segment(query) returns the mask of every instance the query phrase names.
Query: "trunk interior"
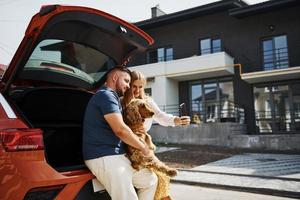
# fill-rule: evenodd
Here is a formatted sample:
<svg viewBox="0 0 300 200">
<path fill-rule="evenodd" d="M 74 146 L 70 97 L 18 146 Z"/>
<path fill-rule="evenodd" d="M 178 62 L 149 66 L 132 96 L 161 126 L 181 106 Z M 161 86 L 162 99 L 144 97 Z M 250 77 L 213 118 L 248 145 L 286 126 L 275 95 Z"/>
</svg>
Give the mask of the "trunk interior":
<svg viewBox="0 0 300 200">
<path fill-rule="evenodd" d="M 13 89 L 10 93 L 10 99 L 13 101 L 16 108 L 25 120 L 34 128 L 40 128 L 43 130 L 43 134 L 45 149 L 45 155 L 48 163 L 58 171 L 62 171 L 78 169 L 85 167 L 82 156 L 82 127 L 85 108 L 93 93 L 77 89 L 58 87 L 40 87 L 38 88 L 21 88 Z"/>
</svg>

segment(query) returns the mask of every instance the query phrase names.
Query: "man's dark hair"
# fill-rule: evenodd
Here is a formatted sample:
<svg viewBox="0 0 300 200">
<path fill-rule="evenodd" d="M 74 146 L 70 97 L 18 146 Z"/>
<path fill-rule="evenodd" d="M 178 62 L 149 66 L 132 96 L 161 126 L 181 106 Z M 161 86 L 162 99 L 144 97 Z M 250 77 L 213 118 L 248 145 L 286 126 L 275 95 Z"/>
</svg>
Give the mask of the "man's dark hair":
<svg viewBox="0 0 300 200">
<path fill-rule="evenodd" d="M 130 75 L 131 78 L 131 72 L 128 68 L 120 66 L 116 66 L 111 68 L 103 75 L 103 76 L 97 85 L 100 86 L 101 86 L 106 82 L 108 75 L 112 72 L 116 70 L 119 71 L 125 72 Z"/>
<path fill-rule="evenodd" d="M 107 71 L 104 76 L 105 76 L 105 81 L 106 79 L 108 74 L 112 73 L 110 72 L 117 70 L 115 71 L 120 71 L 125 72 L 129 74 L 131 77 L 131 72 L 128 68 L 120 66 L 116 66 L 112 68 Z"/>
</svg>

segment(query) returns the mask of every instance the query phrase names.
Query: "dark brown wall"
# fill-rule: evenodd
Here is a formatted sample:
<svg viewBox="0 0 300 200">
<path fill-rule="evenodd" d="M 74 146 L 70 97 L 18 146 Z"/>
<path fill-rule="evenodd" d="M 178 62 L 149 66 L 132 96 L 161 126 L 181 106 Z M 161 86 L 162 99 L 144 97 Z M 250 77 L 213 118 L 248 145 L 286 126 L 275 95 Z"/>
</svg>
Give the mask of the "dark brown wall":
<svg viewBox="0 0 300 200">
<path fill-rule="evenodd" d="M 150 48 L 155 48 L 165 46 L 173 46 L 174 52 L 174 59 L 184 58 L 189 56 L 198 55 L 199 43 L 199 38 L 214 37 L 221 37 L 223 50 L 230 54 L 236 59 L 236 63 L 241 63 L 245 72 L 261 70 L 261 39 L 271 36 L 286 34 L 288 39 L 288 42 L 290 61 L 291 66 L 300 65 L 300 57 L 298 56 L 300 52 L 300 39 L 299 35 L 300 31 L 300 7 L 297 6 L 292 8 L 287 8 L 283 10 L 275 11 L 239 19 L 234 17 L 229 16 L 227 12 L 218 13 L 195 18 L 158 27 L 144 30 L 154 38 L 155 44 Z M 143 54 L 134 59 L 131 65 L 145 64 L 145 54 Z M 275 27 L 274 32 L 268 28 L 271 24 Z"/>
<path fill-rule="evenodd" d="M 174 59 L 184 58 L 199 54 L 199 39 L 216 37 L 221 38 L 222 49 L 234 58 L 236 63 L 242 64 L 242 72 L 249 72 L 258 71 L 262 70 L 262 51 L 261 40 L 267 37 L 280 35 L 284 34 L 287 35 L 290 67 L 300 66 L 300 6 L 288 8 L 256 15 L 239 19 L 228 15 L 227 11 L 186 20 L 149 29 L 143 29 L 154 38 L 155 44 L 150 48 L 154 48 L 169 46 L 173 46 Z M 235 99 L 236 103 L 242 105 L 246 111 L 246 119 L 248 126 L 249 132 L 253 133 L 255 128 L 255 121 L 253 100 L 252 91 L 252 86 L 243 81 L 238 77 L 234 77 L 234 83 Z M 131 66 L 146 64 L 146 54 L 141 54 L 132 60 Z M 180 84 L 180 91 L 187 91 L 187 84 Z M 183 102 L 184 100 L 181 93 L 179 99 Z M 270 25 L 275 26 L 274 30 L 269 29 Z M 183 96 L 188 97 L 185 93 Z"/>
</svg>

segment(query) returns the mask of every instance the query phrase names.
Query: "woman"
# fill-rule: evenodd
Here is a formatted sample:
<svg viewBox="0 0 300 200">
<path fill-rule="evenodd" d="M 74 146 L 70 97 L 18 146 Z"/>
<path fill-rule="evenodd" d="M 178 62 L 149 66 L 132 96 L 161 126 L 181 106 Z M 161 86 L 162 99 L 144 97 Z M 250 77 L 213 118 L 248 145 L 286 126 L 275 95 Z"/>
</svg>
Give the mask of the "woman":
<svg viewBox="0 0 300 200">
<path fill-rule="evenodd" d="M 127 106 L 132 99 L 137 98 L 146 100 L 149 105 L 153 110 L 155 114 L 154 114 L 153 118 L 147 118 L 144 123 L 144 128 L 145 126 L 146 131 L 149 131 L 152 125 L 153 120 L 154 120 L 158 123 L 163 126 L 169 126 L 188 125 L 190 122 L 190 118 L 186 116 L 182 117 L 175 116 L 170 114 L 168 114 L 160 110 L 156 103 L 153 100 L 153 99 L 145 95 L 144 90 L 144 88 L 146 84 L 146 80 L 145 76 L 141 73 L 137 71 L 132 71 L 131 74 L 131 78 L 130 89 L 126 91 L 122 100 L 122 104 L 125 108 Z"/>
<path fill-rule="evenodd" d="M 157 105 L 153 100 L 153 99 L 145 95 L 144 88 L 146 84 L 146 80 L 145 76 L 141 73 L 137 71 L 131 71 L 131 78 L 130 89 L 126 91 L 122 100 L 122 107 L 126 107 L 132 99 L 137 98 L 146 100 L 148 104 L 152 109 L 154 113 L 153 117 L 145 119 L 144 126 L 145 130 L 148 132 L 152 125 L 153 120 L 164 126 L 169 126 L 188 125 L 190 122 L 190 118 L 186 116 L 184 117 L 180 117 L 165 113 L 165 112 L 161 111 Z M 155 172 L 158 177 L 158 186 L 156 187 L 165 188 L 161 191 L 168 191 L 169 184 L 170 180 L 167 176 L 159 172 Z M 154 199 L 167 200 L 172 200 L 168 193 L 156 193 Z"/>
</svg>

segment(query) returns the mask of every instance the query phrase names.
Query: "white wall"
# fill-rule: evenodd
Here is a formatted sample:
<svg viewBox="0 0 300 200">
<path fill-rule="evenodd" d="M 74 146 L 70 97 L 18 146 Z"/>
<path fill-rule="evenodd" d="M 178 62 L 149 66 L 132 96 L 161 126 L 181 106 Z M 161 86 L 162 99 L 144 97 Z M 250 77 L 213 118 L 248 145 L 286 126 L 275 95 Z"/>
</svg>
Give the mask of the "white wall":
<svg viewBox="0 0 300 200">
<path fill-rule="evenodd" d="M 179 104 L 179 90 L 178 81 L 167 78 L 166 85 L 166 101 L 167 105 L 170 105 Z"/>
<path fill-rule="evenodd" d="M 229 55 L 224 52 L 219 53 L 211 54 L 200 56 L 195 56 L 187 58 L 164 62 L 155 63 L 131 67 L 130 70 L 136 70 L 142 72 L 146 77 L 150 78 L 154 78 L 154 82 L 149 83 L 146 87 L 152 89 L 152 96 L 153 98 L 159 106 L 177 104 L 181 103 L 177 101 L 179 101 L 178 81 L 195 79 L 203 77 L 207 78 L 207 76 L 217 76 L 228 75 L 233 73 L 233 59 Z"/>
</svg>

